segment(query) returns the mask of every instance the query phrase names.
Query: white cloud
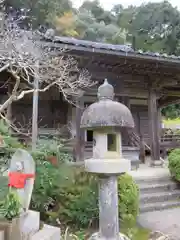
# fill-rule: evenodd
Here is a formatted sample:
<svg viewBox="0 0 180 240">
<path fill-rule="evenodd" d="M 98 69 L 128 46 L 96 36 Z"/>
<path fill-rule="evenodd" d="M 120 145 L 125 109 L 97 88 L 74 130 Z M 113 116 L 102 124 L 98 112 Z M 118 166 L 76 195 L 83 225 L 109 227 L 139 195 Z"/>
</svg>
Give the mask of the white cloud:
<svg viewBox="0 0 180 240">
<path fill-rule="evenodd" d="M 100 0 L 101 5 L 106 9 L 109 10 L 113 7 L 113 5 L 121 3 L 122 5 L 126 7 L 130 5 L 139 5 L 145 2 L 149 2 L 150 1 L 138 0 L 120 0 L 122 1 L 116 0 Z M 178 0 L 169 0 L 169 1 L 172 5 L 176 7 L 177 6 L 180 10 L 180 1 Z M 82 4 L 84 0 L 73 0 L 73 4 L 77 7 L 78 7 Z M 163 0 L 161 0 L 151 0 L 151 2 L 159 2 Z"/>
</svg>

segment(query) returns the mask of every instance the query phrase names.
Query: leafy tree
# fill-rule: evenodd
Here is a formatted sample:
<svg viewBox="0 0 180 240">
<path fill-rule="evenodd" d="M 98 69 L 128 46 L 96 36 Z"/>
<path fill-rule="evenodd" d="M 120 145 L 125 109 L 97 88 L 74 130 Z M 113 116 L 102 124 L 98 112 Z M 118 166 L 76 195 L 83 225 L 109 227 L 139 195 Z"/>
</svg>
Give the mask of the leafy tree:
<svg viewBox="0 0 180 240">
<path fill-rule="evenodd" d="M 162 113 L 166 118 L 175 119 L 173 118 L 178 118 L 180 115 L 180 104 L 174 104 L 170 105 L 162 109 Z"/>
<path fill-rule="evenodd" d="M 15 0 L 13 1 L 7 0 L 5 2 L 7 12 L 17 17 L 24 15 L 28 16 L 23 22 L 24 26 L 33 26 L 35 28 L 42 25 L 55 27 L 59 35 L 71 36 L 89 40 L 100 41 L 120 44 L 125 42 L 129 42 L 133 44 L 135 38 L 136 48 L 150 51 L 165 52 L 169 54 L 180 54 L 180 12 L 167 1 L 155 3 L 142 4 L 140 7 L 132 6 L 125 8 L 120 4 L 114 6 L 110 12 L 103 9 L 98 0 L 91 1 L 86 0 L 79 9 L 75 11 L 72 7 L 71 0 L 65 0 Z"/>
<path fill-rule="evenodd" d="M 135 8 L 131 13 L 131 18 L 129 21 L 129 26 L 126 26 L 132 35 L 136 36 L 136 47 L 146 50 L 154 51 L 165 52 L 169 54 L 177 54 L 178 52 L 179 41 L 180 29 L 180 14 L 178 10 L 171 5 L 168 1 L 157 3 L 152 3 L 144 4 L 139 7 Z M 119 24 L 122 24 L 120 20 Z M 123 17 L 123 12 L 122 15 Z"/>
<path fill-rule="evenodd" d="M 76 15 L 76 18 L 74 18 L 76 22 L 75 25 L 75 31 L 77 32 L 80 39 L 86 39 L 94 41 L 116 43 L 120 44 L 124 43 L 124 37 L 125 39 L 124 33 L 120 27 L 113 23 L 107 24 L 103 21 L 98 21 L 93 14 L 86 9 L 82 8 L 81 9 Z"/>
<path fill-rule="evenodd" d="M 18 17 L 24 15 L 28 18 L 24 21 L 24 25 L 27 26 L 30 24 L 35 28 L 36 28 L 41 25 L 47 24 L 51 24 L 54 19 L 55 16 L 60 16 L 64 14 L 64 12 L 68 11 L 72 9 L 72 5 L 70 1 L 70 0 L 41 0 L 14 0 L 16 1 L 7 0 L 5 4 L 6 4 L 6 10 L 8 14 L 11 14 L 17 18 Z"/>
<path fill-rule="evenodd" d="M 112 13 L 111 11 L 104 10 L 101 6 L 98 0 L 93 0 L 95 1 L 85 1 L 82 5 L 79 10 L 81 11 L 82 10 L 86 10 L 91 13 L 94 18 L 95 18 L 97 22 L 99 22 L 103 21 L 106 25 L 116 22 L 116 18 L 115 17 Z"/>
<path fill-rule="evenodd" d="M 91 12 L 92 15 L 97 19 L 103 14 L 104 14 L 105 11 L 104 10 L 100 5 L 99 1 L 98 0 L 90 1 L 86 0 L 88 1 L 85 1 L 82 5 L 79 10 L 81 11 L 82 10 L 88 10 L 86 11 Z"/>
<path fill-rule="evenodd" d="M 118 5 L 114 5 L 111 11 L 115 16 L 116 16 L 120 15 L 123 10 L 123 6 L 120 4 L 116 4 Z"/>
<path fill-rule="evenodd" d="M 74 12 L 65 12 L 62 17 L 61 15 L 60 17 L 56 16 L 53 22 L 54 25 L 58 33 L 59 33 L 64 36 L 68 36 L 77 37 L 79 36 L 79 34 L 76 30 L 76 16 L 72 13 Z"/>
</svg>

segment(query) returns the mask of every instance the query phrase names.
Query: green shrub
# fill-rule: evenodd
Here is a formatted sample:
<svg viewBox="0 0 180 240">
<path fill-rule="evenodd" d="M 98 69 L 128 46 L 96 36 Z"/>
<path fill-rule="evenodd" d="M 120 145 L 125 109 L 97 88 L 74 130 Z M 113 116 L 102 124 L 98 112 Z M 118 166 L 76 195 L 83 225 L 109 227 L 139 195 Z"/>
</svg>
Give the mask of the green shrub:
<svg viewBox="0 0 180 240">
<path fill-rule="evenodd" d="M 77 228 L 88 228 L 86 227 L 97 225 L 99 212 L 98 205 L 98 179 L 93 175 L 88 174 L 78 167 L 73 167 L 66 164 L 59 164 L 58 168 L 48 163 L 44 163 L 37 166 L 37 170 L 35 186 L 33 194 L 33 207 L 43 213 L 44 220 L 54 224 L 59 221 L 67 226 L 68 224 Z M 119 178 L 118 184 L 119 192 L 119 210 L 122 221 L 134 221 L 138 213 L 138 189 L 132 178 L 125 174 Z"/>
<path fill-rule="evenodd" d="M 93 222 L 97 220 L 98 216 L 97 197 L 97 191 L 96 189 L 97 185 L 92 176 L 88 175 L 79 169 L 78 169 L 67 164 L 59 164 L 58 168 L 49 163 L 45 162 L 37 165 L 37 169 L 35 185 L 32 198 L 32 207 L 37 210 L 41 212 L 42 219 L 49 222 L 55 224 L 57 221 L 57 219 L 64 224 L 76 225 L 76 227 L 87 227 L 91 221 Z"/>
<path fill-rule="evenodd" d="M 21 206 L 20 201 L 18 195 L 15 191 L 9 191 L 7 195 L 4 200 L 0 203 L 0 217 L 4 218 L 10 221 L 14 218 L 19 217 L 20 213 Z"/>
<path fill-rule="evenodd" d="M 45 161 L 46 162 L 37 161 L 36 164 L 36 176 L 33 194 L 32 197 L 32 208 L 37 210 L 41 212 L 41 216 L 43 220 L 45 220 L 47 216 L 46 215 L 47 211 L 51 208 L 57 205 L 61 196 L 62 192 L 65 187 L 65 186 L 69 184 L 69 177 L 71 173 L 70 169 L 66 166 L 68 165 L 60 164 L 60 166 L 54 166 L 50 163 Z"/>
<path fill-rule="evenodd" d="M 72 178 L 68 177 L 72 172 L 68 165 L 63 163 L 70 162 L 70 157 L 68 154 L 64 154 L 62 150 L 63 146 L 60 140 L 55 139 L 51 139 L 47 140 L 41 139 L 38 143 L 35 151 L 30 151 L 31 154 L 36 163 L 36 176 L 33 194 L 32 197 L 32 208 L 37 210 L 41 212 L 41 217 L 43 220 L 47 220 L 47 211 L 57 205 L 58 199 L 62 194 L 61 192 L 65 187 L 65 185 L 69 184 L 69 180 L 67 180 Z M 53 156 L 57 158 L 57 162 L 53 165 L 49 158 Z"/>
<path fill-rule="evenodd" d="M 98 222 L 98 216 L 99 212 L 98 205 L 98 178 L 85 172 L 79 167 L 74 167 L 68 164 L 72 160 L 70 155 L 63 153 L 63 146 L 61 142 L 53 139 L 45 142 L 40 141 L 35 152 L 30 151 L 36 163 L 36 176 L 31 206 L 32 208 L 41 212 L 41 219 L 55 224 L 60 221 L 62 223 L 68 225 L 74 225 L 78 228 L 86 228 L 95 224 Z M 138 211 L 138 189 L 132 178 L 126 174 L 119 177 L 118 181 L 119 197 L 119 211 L 121 220 L 125 222 L 128 220 L 128 223 L 136 218 Z M 3 128 L 0 122 L 0 132 L 4 137 L 8 151 L 13 149 L 13 151 L 17 148 L 22 147 L 16 138 L 11 138 L 7 128 Z M 3 178 L 5 180 L 3 184 L 3 191 L 0 191 L 0 197 L 7 195 L 7 179 Z M 58 164 L 55 166 L 46 160 L 51 156 L 56 156 L 58 160 Z M 13 141 L 9 141 L 10 138 Z"/>
<path fill-rule="evenodd" d="M 5 148 L 10 151 L 11 149 L 12 151 L 17 149 L 18 148 L 22 148 L 23 146 L 18 140 L 17 138 L 11 135 L 12 134 L 7 124 L 1 119 L 0 120 L 0 135 L 3 140 L 5 144 Z"/>
<path fill-rule="evenodd" d="M 180 181 L 180 149 L 176 149 L 172 151 L 171 152 L 168 157 L 169 163 L 168 167 L 169 167 L 170 172 L 173 178 L 174 178 L 178 181 Z"/>
<path fill-rule="evenodd" d="M 94 177 L 80 170 L 81 169 L 72 168 L 73 174 L 73 176 L 71 180 L 71 184 L 70 184 L 65 188 L 61 198 L 59 202 L 59 209 L 58 214 L 60 221 L 69 225 L 74 225 L 74 227 L 81 228 L 87 228 L 88 226 L 96 224 L 98 221 L 98 200 L 97 195 L 98 197 L 97 185 Z"/>
<path fill-rule="evenodd" d="M 72 161 L 72 159 L 70 155 L 63 152 L 63 145 L 60 140 L 54 139 L 48 140 L 43 140 L 41 139 L 38 143 L 35 151 L 31 152 L 31 154 L 33 157 L 35 161 L 46 161 L 49 159 L 47 158 L 53 156 L 57 157 L 58 162 L 62 163 L 63 162 L 67 162 L 65 163 Z"/>
<path fill-rule="evenodd" d="M 119 215 L 124 224 L 128 223 L 129 226 L 134 224 L 136 220 L 136 218 L 139 212 L 139 189 L 138 187 L 131 176 L 127 174 L 123 174 L 123 175 L 119 177 L 118 181 L 118 185 L 119 205 Z"/>
<path fill-rule="evenodd" d="M 3 201 L 8 193 L 9 189 L 8 191 L 8 178 L 9 177 L 5 176 L 0 175 L 0 202 Z"/>
<path fill-rule="evenodd" d="M 5 171 L 8 167 L 9 161 L 13 154 L 16 150 L 18 148 L 23 148 L 22 144 L 19 142 L 17 138 L 11 135 L 11 132 L 9 128 L 5 122 L 1 119 L 0 122 L 0 135 L 1 141 L 2 139 L 4 143 L 2 147 L 1 145 L 0 152 L 0 172 Z"/>
</svg>

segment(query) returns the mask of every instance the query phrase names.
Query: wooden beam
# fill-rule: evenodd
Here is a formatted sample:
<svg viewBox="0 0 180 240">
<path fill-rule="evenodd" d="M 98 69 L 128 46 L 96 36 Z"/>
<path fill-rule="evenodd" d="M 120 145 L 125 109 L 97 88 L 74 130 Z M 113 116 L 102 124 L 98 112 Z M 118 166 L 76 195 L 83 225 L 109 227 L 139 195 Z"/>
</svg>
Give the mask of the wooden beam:
<svg viewBox="0 0 180 240">
<path fill-rule="evenodd" d="M 160 77 L 152 80 L 151 79 L 152 86 L 153 88 L 157 90 L 157 88 L 160 92 L 162 90 L 163 92 L 163 88 L 166 87 L 172 87 L 177 85 L 178 84 L 178 80 L 170 77 L 171 78 Z"/>
<path fill-rule="evenodd" d="M 151 149 L 151 153 L 152 165 L 156 160 L 160 160 L 160 140 L 159 131 L 158 114 L 157 97 L 156 92 L 154 89 L 150 88 L 149 90 L 148 103 L 149 127 L 150 145 Z"/>
<path fill-rule="evenodd" d="M 83 96 L 82 96 L 78 98 L 76 102 L 76 137 L 74 153 L 75 151 L 75 157 L 76 161 L 83 161 L 84 159 L 84 150 L 85 138 L 85 134 L 84 130 L 80 128 L 81 117 L 84 110 L 84 100 Z"/>
<path fill-rule="evenodd" d="M 147 99 L 139 98 L 131 98 L 130 101 L 131 105 L 142 105 L 147 106 Z"/>
<path fill-rule="evenodd" d="M 137 86 L 134 88 L 126 88 L 128 87 L 121 88 L 115 87 L 115 95 L 118 96 L 126 96 L 139 98 L 148 99 L 148 89 L 143 89 Z M 95 96 L 97 95 L 97 86 L 96 88 L 90 89 L 84 94 L 88 95 Z M 158 99 L 160 96 L 161 95 L 157 95 Z"/>
<path fill-rule="evenodd" d="M 175 96 L 173 97 L 179 97 L 180 96 L 180 86 L 178 86 L 179 89 L 175 90 L 167 90 L 169 89 L 165 90 L 161 90 L 161 95 L 168 96 L 173 96 L 171 97 Z"/>
<path fill-rule="evenodd" d="M 126 81 L 126 80 L 129 81 L 143 81 L 145 80 L 144 76 L 140 75 L 135 75 L 128 73 L 117 73 L 112 70 L 111 71 L 107 71 L 107 69 L 102 69 L 98 68 L 96 69 L 90 68 L 92 69 L 88 68 L 87 69 L 91 75 L 97 79 L 112 78 L 114 80 L 120 80 L 122 79 Z"/>
<path fill-rule="evenodd" d="M 163 99 L 159 99 L 158 104 L 159 107 L 162 108 L 172 104 L 176 104 L 180 103 L 180 94 L 179 97 L 174 97 L 169 99 L 167 98 Z"/>
<path fill-rule="evenodd" d="M 151 77 L 153 74 L 153 78 L 160 77 L 164 80 L 165 77 L 168 81 L 168 79 L 172 79 L 175 77 L 177 78 L 178 71 L 172 70 L 174 71 L 169 71 L 169 69 L 163 67 L 157 68 L 157 66 L 155 62 L 152 64 L 148 64 L 140 63 L 142 64 L 137 64 L 137 62 L 131 61 L 115 60 L 111 62 L 108 59 L 104 58 L 101 59 L 97 58 L 93 61 L 91 57 L 89 59 L 82 57 L 85 61 L 79 61 L 80 65 L 79 66 L 83 68 L 87 68 L 90 72 L 99 72 L 97 71 L 106 72 L 112 72 L 116 74 L 116 75 L 125 74 L 132 74 L 135 76 L 142 76 L 146 77 L 148 73 Z"/>
</svg>

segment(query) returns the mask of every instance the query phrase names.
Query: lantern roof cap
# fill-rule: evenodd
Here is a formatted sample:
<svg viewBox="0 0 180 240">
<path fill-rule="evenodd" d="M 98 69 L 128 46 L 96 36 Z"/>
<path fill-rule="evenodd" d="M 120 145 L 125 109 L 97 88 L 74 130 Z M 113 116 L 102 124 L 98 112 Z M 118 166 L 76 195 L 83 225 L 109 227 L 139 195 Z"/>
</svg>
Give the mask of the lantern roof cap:
<svg viewBox="0 0 180 240">
<path fill-rule="evenodd" d="M 98 101 L 92 104 L 84 111 L 82 116 L 81 119 L 81 123 L 80 127 L 86 129 L 90 129 L 106 127 L 114 127 L 129 128 L 133 128 L 134 126 L 134 121 L 131 113 L 129 109 L 123 104 L 119 102 L 113 100 L 114 96 L 114 89 L 112 85 L 108 83 L 107 79 L 106 78 L 104 82 L 98 89 L 97 97 L 98 95 Z"/>
</svg>

